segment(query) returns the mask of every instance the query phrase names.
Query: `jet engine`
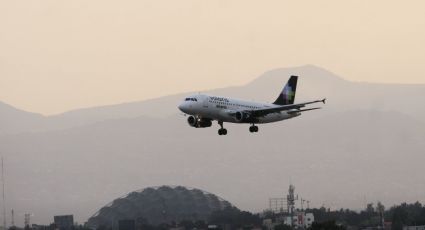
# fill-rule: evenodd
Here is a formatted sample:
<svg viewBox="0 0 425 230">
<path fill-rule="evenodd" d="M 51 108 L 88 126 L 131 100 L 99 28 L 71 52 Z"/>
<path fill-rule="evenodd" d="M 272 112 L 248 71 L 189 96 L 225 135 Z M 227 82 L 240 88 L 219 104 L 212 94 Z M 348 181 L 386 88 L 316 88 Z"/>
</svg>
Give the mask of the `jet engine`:
<svg viewBox="0 0 425 230">
<path fill-rule="evenodd" d="M 236 121 L 241 122 L 248 122 L 250 118 L 250 114 L 243 112 L 236 112 L 235 115 Z"/>
<path fill-rule="evenodd" d="M 189 116 L 187 120 L 189 125 L 196 128 L 204 128 L 212 126 L 212 121 L 209 119 L 204 118 L 198 119 L 193 116 Z"/>
<path fill-rule="evenodd" d="M 193 127 L 196 127 L 197 121 L 197 119 L 193 116 L 189 116 L 187 120 L 188 124 Z"/>
</svg>

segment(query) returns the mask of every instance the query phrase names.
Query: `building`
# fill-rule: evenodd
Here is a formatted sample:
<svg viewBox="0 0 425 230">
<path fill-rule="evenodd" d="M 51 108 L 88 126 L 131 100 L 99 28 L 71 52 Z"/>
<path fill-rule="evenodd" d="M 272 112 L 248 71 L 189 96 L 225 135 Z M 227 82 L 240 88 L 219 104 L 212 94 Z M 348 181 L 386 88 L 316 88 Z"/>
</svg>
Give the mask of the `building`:
<svg viewBox="0 0 425 230">
<path fill-rule="evenodd" d="M 425 230 L 425 225 L 421 225 L 423 226 L 405 226 L 404 225 L 403 230 Z"/>
<path fill-rule="evenodd" d="M 273 230 L 274 228 L 277 224 L 272 221 L 274 220 L 270 219 L 264 219 L 263 222 L 263 226 L 268 230 Z"/>
<path fill-rule="evenodd" d="M 49 226 L 44 225 L 32 224 L 31 227 L 32 230 L 48 230 L 49 228 Z"/>
<path fill-rule="evenodd" d="M 291 216 L 285 216 L 283 219 L 283 223 L 289 226 L 294 226 L 296 228 L 306 228 L 311 227 L 314 221 L 314 217 L 313 213 L 297 212 L 295 212 L 293 217 L 292 222 L 293 224 L 291 225 Z"/>
<path fill-rule="evenodd" d="M 265 219 L 263 220 L 263 224 L 266 228 L 266 229 L 270 230 L 274 229 L 274 227 L 278 225 L 283 224 L 290 226 L 292 226 L 296 229 L 306 229 L 312 226 L 312 225 L 314 221 L 314 217 L 313 213 L 297 212 L 295 212 L 293 218 L 289 215 L 287 214 L 277 217 L 274 222 L 272 219 Z M 292 220 L 293 225 L 291 225 L 291 218 L 293 221 Z"/>
<path fill-rule="evenodd" d="M 56 229 L 63 230 L 72 230 L 74 227 L 74 222 L 73 215 L 64 215 L 60 216 L 54 216 L 54 223 L 56 227 Z"/>
</svg>

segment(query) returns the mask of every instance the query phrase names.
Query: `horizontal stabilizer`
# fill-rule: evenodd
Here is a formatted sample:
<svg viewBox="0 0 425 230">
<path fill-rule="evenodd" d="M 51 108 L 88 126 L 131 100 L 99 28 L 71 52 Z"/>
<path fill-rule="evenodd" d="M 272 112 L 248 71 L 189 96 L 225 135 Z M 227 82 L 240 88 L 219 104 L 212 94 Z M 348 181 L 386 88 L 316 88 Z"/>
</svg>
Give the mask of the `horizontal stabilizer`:
<svg viewBox="0 0 425 230">
<path fill-rule="evenodd" d="M 303 112 L 314 110 L 321 109 L 321 107 L 317 107 L 315 108 L 304 109 L 296 110 L 289 111 L 286 113 L 290 114 L 293 114 Z"/>
</svg>

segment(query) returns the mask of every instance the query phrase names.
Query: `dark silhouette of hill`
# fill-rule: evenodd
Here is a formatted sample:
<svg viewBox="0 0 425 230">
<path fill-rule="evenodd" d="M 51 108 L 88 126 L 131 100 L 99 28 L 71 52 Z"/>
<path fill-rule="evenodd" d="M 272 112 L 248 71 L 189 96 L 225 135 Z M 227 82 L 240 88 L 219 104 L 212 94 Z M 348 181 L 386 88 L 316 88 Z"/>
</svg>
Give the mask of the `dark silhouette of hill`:
<svg viewBox="0 0 425 230">
<path fill-rule="evenodd" d="M 102 208 L 86 222 L 90 228 L 97 228 L 101 226 L 109 228 L 112 224 L 117 225 L 118 220 L 127 220 L 131 219 L 136 221 L 138 225 L 147 224 L 156 225 L 164 223 L 187 221 L 208 221 L 208 219 L 213 212 L 223 210 L 226 208 L 233 207 L 229 202 L 222 199 L 213 194 L 197 189 L 180 186 L 170 187 L 172 186 L 162 186 L 158 187 L 151 187 L 141 190 L 132 192 L 125 196 L 114 200 L 110 203 Z"/>
</svg>

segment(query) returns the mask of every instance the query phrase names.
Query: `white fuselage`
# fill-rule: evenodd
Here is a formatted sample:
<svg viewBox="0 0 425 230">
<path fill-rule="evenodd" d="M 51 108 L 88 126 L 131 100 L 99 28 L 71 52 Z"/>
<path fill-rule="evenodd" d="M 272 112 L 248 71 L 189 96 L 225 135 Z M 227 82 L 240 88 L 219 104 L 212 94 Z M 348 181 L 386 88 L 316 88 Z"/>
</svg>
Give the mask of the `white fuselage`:
<svg viewBox="0 0 425 230">
<path fill-rule="evenodd" d="M 241 111 L 247 111 L 259 109 L 265 109 L 269 108 L 278 107 L 277 105 L 266 103 L 261 103 L 241 100 L 223 97 L 206 95 L 202 94 L 194 95 L 189 97 L 179 105 L 179 109 L 185 113 L 195 116 L 221 121 L 223 122 L 240 123 L 235 117 L 230 114 Z M 294 113 L 288 114 L 285 110 L 280 112 L 271 113 L 261 117 L 259 117 L 257 123 L 267 123 L 279 121 L 292 118 L 298 116 L 300 113 Z"/>
</svg>

